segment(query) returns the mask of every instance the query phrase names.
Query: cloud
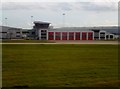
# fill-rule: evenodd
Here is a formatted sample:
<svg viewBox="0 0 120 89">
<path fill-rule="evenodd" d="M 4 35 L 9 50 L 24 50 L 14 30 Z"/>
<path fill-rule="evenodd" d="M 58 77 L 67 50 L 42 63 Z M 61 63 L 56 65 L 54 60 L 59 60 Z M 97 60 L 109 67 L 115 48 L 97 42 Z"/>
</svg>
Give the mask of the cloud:
<svg viewBox="0 0 120 89">
<path fill-rule="evenodd" d="M 91 0 L 0 0 L 3 2 L 91 2 Z M 119 0 L 92 0 L 92 2 L 107 2 L 105 1 L 110 2 L 119 2 Z"/>
<path fill-rule="evenodd" d="M 26 10 L 30 9 L 28 10 L 37 9 L 46 9 L 42 6 L 38 4 L 40 3 L 34 3 L 36 2 L 31 3 L 33 2 L 29 3 L 25 2 L 24 3 L 20 2 L 8 2 L 6 3 L 2 3 L 2 10 Z"/>
<path fill-rule="evenodd" d="M 2 8 L 0 8 L 0 9 L 5 10 L 41 10 L 45 9 L 54 10 L 64 10 L 62 11 L 66 10 L 64 11 L 69 11 L 73 9 L 71 4 L 69 3 L 64 3 L 66 2 L 62 3 L 56 3 L 46 2 L 48 3 L 44 2 L 3 2 L 2 4 Z"/>
<path fill-rule="evenodd" d="M 116 2 L 109 2 L 105 1 L 107 2 L 55 2 L 57 3 L 53 2 L 55 3 L 49 2 L 3 2 L 2 5 L 2 10 L 52 10 L 56 11 L 57 9 L 57 11 L 61 10 L 64 11 L 79 10 L 95 11 L 117 11 L 118 9 L 118 3 Z M 96 0 L 92 0 L 94 1 Z M 97 0 L 99 1 L 101 0 Z"/>
<path fill-rule="evenodd" d="M 102 12 L 109 11 L 117 11 L 118 10 L 118 6 L 117 2 L 85 2 L 81 3 L 77 3 L 80 4 L 81 8 L 85 9 L 83 10 L 92 11 L 104 11 Z"/>
<path fill-rule="evenodd" d="M 77 0 L 2 0 L 2 2 L 75 2 Z M 82 0 L 80 1 L 84 1 L 86 0 Z"/>
<path fill-rule="evenodd" d="M 66 2 L 62 3 L 52 3 L 51 7 L 50 8 L 51 10 L 58 11 L 70 11 L 74 9 L 74 8 L 72 4 L 73 3 L 69 3 Z"/>
<path fill-rule="evenodd" d="M 113 26 L 118 24 L 118 22 L 116 21 L 106 20 L 104 21 L 105 25 L 109 25 Z"/>
</svg>

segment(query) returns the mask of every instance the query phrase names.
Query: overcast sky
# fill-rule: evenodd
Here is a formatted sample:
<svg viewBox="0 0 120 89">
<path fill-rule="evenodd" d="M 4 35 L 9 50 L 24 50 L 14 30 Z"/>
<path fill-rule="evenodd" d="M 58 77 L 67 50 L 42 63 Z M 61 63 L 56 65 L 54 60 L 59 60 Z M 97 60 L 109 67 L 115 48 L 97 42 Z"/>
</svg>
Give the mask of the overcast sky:
<svg viewBox="0 0 120 89">
<path fill-rule="evenodd" d="M 30 28 L 32 27 L 32 25 L 31 21 L 45 21 L 49 22 L 55 27 L 60 27 L 65 26 L 74 27 L 93 26 L 114 26 L 118 25 L 118 0 L 2 0 L 2 7 L 0 7 L 0 12 L 2 12 L 2 16 L 0 16 L 0 20 L 2 25 L 6 25 L 15 27 Z M 32 20 L 31 17 L 31 16 L 33 16 Z M 62 14 L 65 13 L 65 15 Z M 8 19 L 5 19 L 6 18 Z"/>
</svg>

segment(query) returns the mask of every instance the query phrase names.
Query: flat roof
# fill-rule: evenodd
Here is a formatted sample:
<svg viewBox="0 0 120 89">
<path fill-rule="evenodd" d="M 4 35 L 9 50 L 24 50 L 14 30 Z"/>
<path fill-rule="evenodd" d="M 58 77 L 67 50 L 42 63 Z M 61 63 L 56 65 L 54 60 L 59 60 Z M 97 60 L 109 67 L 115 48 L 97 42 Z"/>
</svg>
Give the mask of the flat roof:
<svg viewBox="0 0 120 89">
<path fill-rule="evenodd" d="M 49 22 L 45 22 L 39 21 L 34 21 L 34 24 L 38 23 L 41 24 L 51 24 Z"/>
</svg>

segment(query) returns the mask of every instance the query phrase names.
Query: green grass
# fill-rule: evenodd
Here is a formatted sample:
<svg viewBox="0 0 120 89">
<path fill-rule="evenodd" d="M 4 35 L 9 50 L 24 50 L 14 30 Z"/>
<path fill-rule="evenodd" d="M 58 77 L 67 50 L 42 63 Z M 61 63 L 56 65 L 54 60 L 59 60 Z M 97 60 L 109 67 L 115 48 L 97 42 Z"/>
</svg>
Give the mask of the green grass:
<svg viewBox="0 0 120 89">
<path fill-rule="evenodd" d="M 44 87 L 88 87 L 113 86 L 117 86 L 119 81 L 118 80 L 118 62 L 117 57 L 118 59 L 117 49 L 117 45 L 69 45 L 40 45 L 9 45 L 5 44 L 7 45 L 3 45 L 3 73 L 3 87 L 24 86 L 35 87 L 33 86 Z"/>
<path fill-rule="evenodd" d="M 1 41 L 0 40 L 0 44 L 1 42 L 4 43 L 55 43 L 57 41 L 51 40 L 28 40 L 18 39 L 20 40 L 13 39 L 15 40 L 11 39 L 13 40 L 5 39 Z M 116 39 L 112 39 L 114 40 L 94 40 L 97 41 L 119 41 Z M 69 40 L 68 39 L 68 41 L 69 41 Z M 84 41 L 85 41 L 85 40 L 84 39 Z M 86 39 L 86 41 L 87 41 L 87 40 Z M 66 42 L 67 42 L 67 41 L 66 40 Z"/>
<path fill-rule="evenodd" d="M 2 40 L 3 43 L 56 43 L 54 41 L 42 40 Z"/>
</svg>

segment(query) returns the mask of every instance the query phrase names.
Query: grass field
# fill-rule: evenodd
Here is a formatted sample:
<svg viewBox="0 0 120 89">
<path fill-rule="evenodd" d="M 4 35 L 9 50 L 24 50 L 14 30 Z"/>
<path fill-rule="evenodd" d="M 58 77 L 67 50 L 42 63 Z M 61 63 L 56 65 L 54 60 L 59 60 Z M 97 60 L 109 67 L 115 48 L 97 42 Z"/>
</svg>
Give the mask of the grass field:
<svg viewBox="0 0 120 89">
<path fill-rule="evenodd" d="M 42 40 L 3 40 L 0 42 L 5 43 L 56 43 L 54 41 Z"/>
<path fill-rule="evenodd" d="M 117 45 L 75 45 L 71 44 L 67 45 L 42 45 L 44 44 L 38 45 L 10 45 L 4 44 L 2 48 L 3 48 L 3 76 L 3 87 L 23 86 L 36 87 L 89 87 L 118 86 L 119 81 L 118 80 L 118 59 L 117 61 L 118 55 L 118 49 Z"/>
<path fill-rule="evenodd" d="M 12 39 L 12 40 L 8 40 L 8 39 L 5 40 L 5 39 L 1 41 L 0 41 L 0 43 L 2 42 L 2 43 L 56 43 L 56 41 L 61 41 L 61 40 L 22 40 L 22 39 L 16 40 L 15 38 L 14 40 Z M 114 39 L 114 40 L 91 40 L 91 43 L 92 41 L 96 41 L 96 42 L 104 42 L 105 41 L 105 42 L 109 42 L 109 41 L 117 42 L 118 41 L 117 39 Z M 81 41 L 88 41 L 88 40 L 81 40 L 79 41 L 79 40 L 73 41 L 76 42 L 77 41 L 77 42 L 81 42 Z M 65 41 L 63 40 L 64 42 L 69 42 L 73 40 L 68 40 L 66 41 L 66 40 Z M 90 40 L 89 41 L 90 41 Z"/>
</svg>

